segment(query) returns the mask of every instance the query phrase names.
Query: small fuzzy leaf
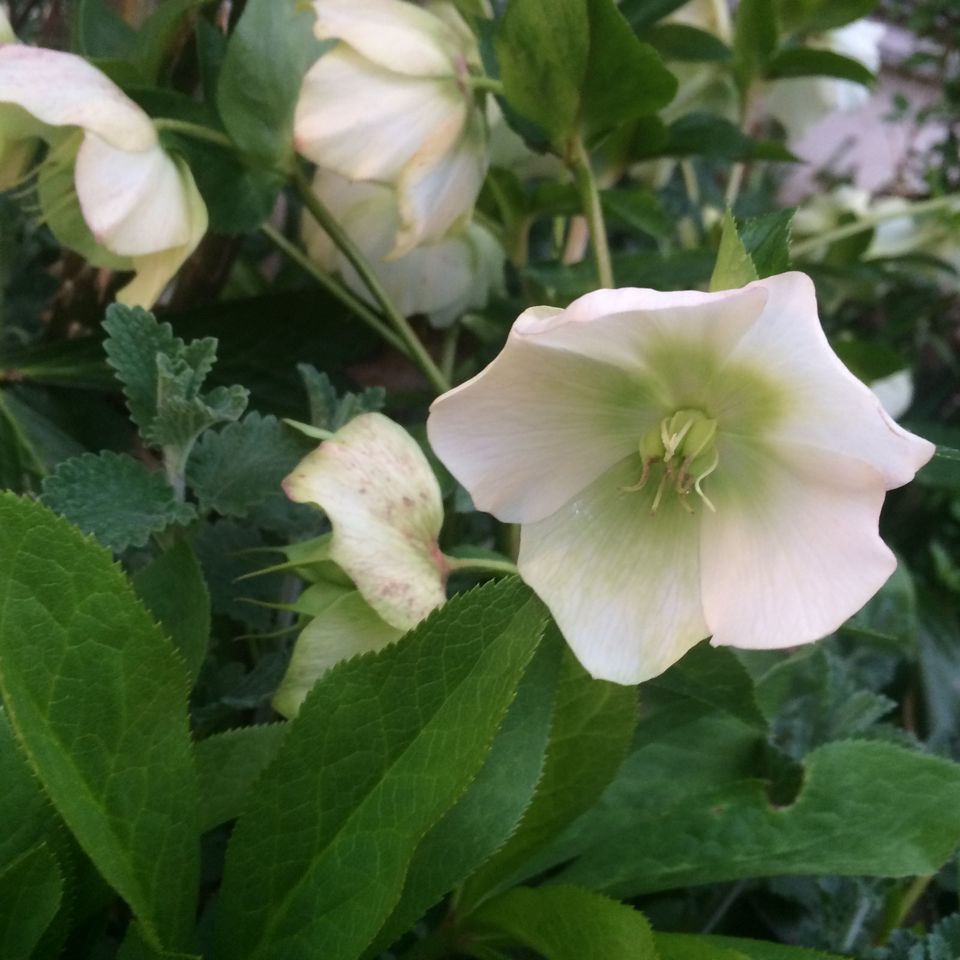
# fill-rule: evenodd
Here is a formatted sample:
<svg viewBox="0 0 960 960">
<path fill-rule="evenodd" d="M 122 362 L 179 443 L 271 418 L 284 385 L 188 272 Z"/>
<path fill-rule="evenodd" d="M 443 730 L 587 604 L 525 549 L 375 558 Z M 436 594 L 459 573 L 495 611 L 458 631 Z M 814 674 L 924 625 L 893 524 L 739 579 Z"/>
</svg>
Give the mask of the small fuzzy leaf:
<svg viewBox="0 0 960 960">
<path fill-rule="evenodd" d="M 758 277 L 764 278 L 788 271 L 790 267 L 790 254 L 789 249 L 793 216 L 795 212 L 794 207 L 783 210 L 774 211 L 745 221 L 739 231 L 741 240 L 755 267 Z"/>
<path fill-rule="evenodd" d="M 180 502 L 162 473 L 149 471 L 142 463 L 127 455 L 104 451 L 98 455 L 86 454 L 63 462 L 43 483 L 42 501 L 53 510 L 116 552 L 121 552 L 131 546 L 144 547 L 152 535 L 174 524 L 188 524 L 196 517 L 195 508 L 190 504 Z"/>
<path fill-rule="evenodd" d="M 59 909 L 63 892 L 63 879 L 56 859 L 46 846 L 37 846 L 0 871 L 0 955 L 6 960 L 29 960 L 40 939 Z"/>
<path fill-rule="evenodd" d="M 385 390 L 381 387 L 368 387 L 360 395 L 349 392 L 339 395 L 328 376 L 309 364 L 298 364 L 297 369 L 302 379 L 308 395 L 311 425 L 334 433 L 355 417 L 363 413 L 382 411 L 385 403 Z"/>
<path fill-rule="evenodd" d="M 540 637 L 544 609 L 522 584 L 513 578 L 453 599 L 400 641 L 383 651 L 339 664 L 316 685 L 289 730 L 274 762 L 259 780 L 232 836 L 218 910 L 215 960 L 312 960 L 321 943 L 325 960 L 352 960 L 368 946 L 400 897 L 407 868 L 421 838 L 454 803 L 479 770 Z"/>
<path fill-rule="evenodd" d="M 605 960 L 660 960 L 649 924 L 642 913 L 632 907 L 587 890 L 565 886 L 548 886 L 534 889 L 518 887 L 487 902 L 469 919 L 470 926 L 486 932 L 492 930 L 507 940 L 532 950 L 547 960 L 582 960 L 586 957 L 601 957 Z"/>
<path fill-rule="evenodd" d="M 0 690 L 12 726 L 47 795 L 103 877 L 124 897 L 156 946 L 182 948 L 192 936 L 199 868 L 196 824 L 196 790 L 187 720 L 187 678 L 181 661 L 134 594 L 126 578 L 105 551 L 40 504 L 4 494 L 0 498 Z"/>
<path fill-rule="evenodd" d="M 728 209 L 724 217 L 722 233 L 715 267 L 710 281 L 709 290 L 714 291 L 737 289 L 759 278 L 757 270 L 740 236 L 736 222 Z"/>
</svg>

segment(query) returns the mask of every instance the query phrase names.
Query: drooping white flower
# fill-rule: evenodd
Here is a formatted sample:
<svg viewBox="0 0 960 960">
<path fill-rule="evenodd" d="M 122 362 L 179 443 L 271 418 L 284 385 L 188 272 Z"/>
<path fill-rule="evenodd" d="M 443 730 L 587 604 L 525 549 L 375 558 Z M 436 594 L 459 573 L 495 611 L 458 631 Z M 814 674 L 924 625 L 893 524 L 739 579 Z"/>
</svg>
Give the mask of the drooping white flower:
<svg viewBox="0 0 960 960">
<path fill-rule="evenodd" d="M 397 258 L 420 244 L 438 241 L 471 212 L 487 168 L 485 124 L 467 79 L 479 59 L 473 36 L 449 2 L 419 7 L 405 0 L 315 0 L 317 38 L 338 40 L 337 45 L 318 60 L 305 77 L 295 115 L 295 141 L 298 151 L 312 161 L 351 180 L 374 181 L 396 187 L 399 219 L 389 254 Z"/>
<path fill-rule="evenodd" d="M 868 388 L 848 372 L 829 346 L 818 320 L 813 285 L 804 274 L 787 273 L 731 291 L 665 293 L 641 289 L 603 290 L 586 295 L 564 309 L 533 307 L 518 318 L 502 353 L 476 378 L 435 400 L 427 426 L 432 446 L 481 509 L 521 526 L 520 573 L 548 605 L 573 650 L 593 676 L 630 684 L 657 675 L 708 635 L 716 645 L 771 649 L 807 642 L 830 633 L 872 596 L 895 569 L 895 558 L 878 536 L 878 517 L 886 490 L 907 483 L 932 454 L 933 445 L 897 427 Z"/>
<path fill-rule="evenodd" d="M 778 120 L 786 128 L 788 141 L 792 143 L 798 141 L 809 128 L 829 114 L 852 110 L 864 104 L 870 97 L 870 90 L 857 82 L 829 77 L 802 77 L 775 80 L 769 84 L 764 96 L 764 105 L 767 112 Z M 882 24 L 866 19 L 861 19 L 812 39 L 809 46 L 834 52 L 857 61 L 875 74 L 879 69 L 881 64 L 880 44 L 886 29 Z"/>
<path fill-rule="evenodd" d="M 423 312 L 437 326 L 445 326 L 469 309 L 486 307 L 491 291 L 499 288 L 503 283 L 504 252 L 487 228 L 473 221 L 435 241 L 417 246 L 398 258 L 388 258 L 399 219 L 395 194 L 390 187 L 368 182 L 351 182 L 330 171 L 318 170 L 313 182 L 313 189 L 364 254 L 384 288 L 398 308 L 407 315 Z M 330 272 L 339 272 L 348 286 L 361 297 L 374 304 L 366 285 L 323 229 L 308 217 L 303 224 L 304 241 L 312 258 Z"/>
<path fill-rule="evenodd" d="M 102 254 L 106 264 L 135 270 L 134 279 L 117 294 L 122 303 L 150 306 L 202 237 L 207 227 L 207 213 L 187 165 L 163 150 L 150 117 L 101 72 L 77 55 L 9 43 L 0 47 L 0 173 L 0 188 L 10 185 L 22 171 L 24 155 L 31 155 L 38 138 L 50 144 L 49 155 L 37 174 L 44 214 L 54 231 L 62 234 L 66 211 L 79 207 L 80 217 L 61 240 L 95 259 Z"/>
</svg>

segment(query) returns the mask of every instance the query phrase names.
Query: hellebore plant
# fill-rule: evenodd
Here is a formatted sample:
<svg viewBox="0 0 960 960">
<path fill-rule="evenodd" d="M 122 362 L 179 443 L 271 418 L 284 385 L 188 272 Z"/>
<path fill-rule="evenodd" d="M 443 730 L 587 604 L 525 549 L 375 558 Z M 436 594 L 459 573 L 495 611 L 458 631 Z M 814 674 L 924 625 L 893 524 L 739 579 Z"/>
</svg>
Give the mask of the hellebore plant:
<svg viewBox="0 0 960 960">
<path fill-rule="evenodd" d="M 469 216 L 487 169 L 486 127 L 471 84 L 471 72 L 480 66 L 475 39 L 451 3 L 433 3 L 421 8 L 404 0 L 315 0 L 317 38 L 339 42 L 321 57 L 305 76 L 295 115 L 295 141 L 298 151 L 309 160 L 350 180 L 372 181 L 394 187 L 400 219 L 388 253 L 398 258 L 420 244 L 441 241 L 454 225 Z"/>
<path fill-rule="evenodd" d="M 813 284 L 804 274 L 788 273 L 725 292 L 660 292 L 643 289 L 600 290 L 580 298 L 567 308 L 533 307 L 519 317 L 501 354 L 478 376 L 434 401 L 427 427 L 436 454 L 469 491 L 477 507 L 522 527 L 518 565 L 521 575 L 544 600 L 580 661 L 595 677 L 633 684 L 659 674 L 700 640 L 744 648 L 780 648 L 813 641 L 833 631 L 871 597 L 894 571 L 897 561 L 878 535 L 878 519 L 886 490 L 906 484 L 934 452 L 932 444 L 901 429 L 884 411 L 875 395 L 849 372 L 829 347 L 818 318 Z"/>
<path fill-rule="evenodd" d="M 202 237 L 207 227 L 207 213 L 187 165 L 164 151 L 150 117 L 102 73 L 79 56 L 7 42 L 0 47 L 0 189 L 9 189 L 21 179 L 42 139 L 50 148 L 36 175 L 42 215 L 58 238 L 99 266 L 135 270 L 135 277 L 116 296 L 122 303 L 150 307 Z"/>
<path fill-rule="evenodd" d="M 314 178 L 313 189 L 363 253 L 390 298 L 403 314 L 425 313 L 434 325 L 440 327 L 448 325 L 467 310 L 486 307 L 491 290 L 502 286 L 504 253 L 489 230 L 474 221 L 454 230 L 435 242 L 418 245 L 402 256 L 387 260 L 400 220 L 392 188 L 371 182 L 351 182 L 336 174 L 320 169 Z M 367 286 L 328 234 L 310 218 L 304 221 L 304 239 L 310 256 L 327 271 L 340 273 L 348 287 L 360 296 L 375 304 Z"/>
</svg>

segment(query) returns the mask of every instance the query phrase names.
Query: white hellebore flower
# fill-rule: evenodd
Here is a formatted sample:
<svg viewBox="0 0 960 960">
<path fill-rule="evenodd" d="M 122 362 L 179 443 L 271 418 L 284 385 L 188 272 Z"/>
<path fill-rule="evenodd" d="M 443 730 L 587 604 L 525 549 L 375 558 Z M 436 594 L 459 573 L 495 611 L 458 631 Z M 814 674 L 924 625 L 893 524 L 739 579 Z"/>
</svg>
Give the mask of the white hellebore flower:
<svg viewBox="0 0 960 960">
<path fill-rule="evenodd" d="M 42 138 L 51 149 L 39 172 L 39 189 L 45 217 L 65 245 L 78 248 L 96 263 L 136 271 L 134 279 L 117 294 L 121 302 L 149 307 L 203 236 L 207 225 L 207 213 L 187 165 L 161 148 L 155 127 L 146 113 L 101 72 L 77 55 L 9 43 L 0 47 L 0 176 L 17 176 L 8 158 Z M 79 217 L 69 218 L 79 203 Z M 0 189 L 13 185 L 0 181 Z"/>
<path fill-rule="evenodd" d="M 769 84 L 764 100 L 767 112 L 781 122 L 786 129 L 789 142 L 797 142 L 809 128 L 829 114 L 850 111 L 866 103 L 870 96 L 870 89 L 853 81 L 827 77 L 802 77 L 776 80 Z M 812 41 L 809 46 L 834 52 L 859 62 L 874 74 L 879 70 L 881 63 L 880 43 L 885 32 L 885 25 L 866 19 L 861 19 L 824 34 Z"/>
<path fill-rule="evenodd" d="M 445 326 L 468 310 L 486 307 L 491 291 L 502 286 L 505 257 L 501 247 L 488 229 L 474 222 L 452 231 L 435 242 L 418 245 L 399 258 L 388 259 L 399 220 L 395 194 L 391 188 L 375 183 L 349 181 L 330 171 L 318 170 L 313 183 L 313 189 L 364 254 L 390 298 L 404 314 L 424 313 L 437 326 Z M 375 303 L 366 285 L 346 258 L 329 237 L 312 219 L 305 219 L 303 229 L 305 242 L 310 256 L 330 272 L 340 272 L 348 287 L 368 302 Z"/>
<path fill-rule="evenodd" d="M 932 455 L 934 446 L 895 425 L 870 390 L 847 370 L 830 348 L 818 320 L 813 283 L 802 273 L 786 273 L 725 292 L 661 292 L 644 289 L 600 290 L 580 298 L 567 308 L 533 307 L 518 317 L 503 352 L 478 376 L 435 401 L 427 427 L 435 452 L 472 495 L 477 508 L 521 526 L 519 572 L 547 604 L 578 658 L 594 676 L 629 684 L 656 676 L 708 635 L 716 645 L 771 649 L 805 643 L 830 633 L 872 596 L 896 568 L 895 558 L 878 536 L 878 518 L 886 490 L 905 484 Z"/>
<path fill-rule="evenodd" d="M 274 706 L 291 717 L 315 680 L 337 661 L 369 649 L 378 649 L 407 632 L 445 601 L 448 564 L 437 543 L 443 519 L 442 498 L 435 475 L 417 443 L 403 428 L 379 413 L 365 413 L 353 419 L 306 457 L 282 483 L 290 500 L 320 505 L 333 527 L 328 556 L 354 583 L 356 590 L 326 586 L 323 598 L 325 606 L 301 634 Z"/>
<path fill-rule="evenodd" d="M 399 221 L 389 254 L 398 258 L 419 244 L 438 241 L 471 211 L 487 170 L 485 122 L 469 83 L 470 68 L 480 62 L 474 38 L 450 3 L 435 3 L 422 8 L 403 0 L 315 0 L 317 38 L 339 40 L 333 49 L 321 56 L 305 77 L 295 115 L 295 143 L 299 152 L 319 165 L 352 180 L 367 180 L 392 185 L 397 191 Z"/>
</svg>

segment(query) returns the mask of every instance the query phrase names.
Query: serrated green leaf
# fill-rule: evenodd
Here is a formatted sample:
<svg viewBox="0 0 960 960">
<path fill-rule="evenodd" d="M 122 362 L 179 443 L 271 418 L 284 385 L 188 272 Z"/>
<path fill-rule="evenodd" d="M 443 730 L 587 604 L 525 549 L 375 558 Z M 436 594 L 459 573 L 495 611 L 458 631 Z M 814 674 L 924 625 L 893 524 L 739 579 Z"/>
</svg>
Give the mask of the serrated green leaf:
<svg viewBox="0 0 960 960">
<path fill-rule="evenodd" d="M 635 688 L 592 679 L 566 650 L 561 682 L 556 701 L 543 773 L 534 796 L 518 829 L 503 848 L 465 885 L 461 898 L 461 904 L 476 904 L 491 893 L 531 876 L 537 869 L 536 855 L 567 825 L 592 806 L 615 775 L 629 748 L 637 718 L 637 700 Z"/>
<path fill-rule="evenodd" d="M 496 852 L 516 828 L 533 795 L 542 772 L 555 700 L 563 651 L 563 643 L 556 635 L 544 638 L 528 668 L 484 764 L 465 794 L 422 840 L 410 864 L 402 897 L 366 956 L 375 956 L 405 932 L 432 906 Z"/>
<path fill-rule="evenodd" d="M 314 37 L 315 14 L 310 7 L 293 0 L 249 0 L 230 38 L 221 70 L 217 95 L 217 108 L 229 134 L 242 150 L 263 167 L 282 166 L 293 162 L 293 117 L 304 74 L 325 48 Z"/>
<path fill-rule="evenodd" d="M 232 836 L 219 905 L 215 958 L 235 960 L 308 960 L 322 946 L 325 960 L 353 959 L 368 945 L 400 897 L 405 873 L 420 839 L 453 804 L 478 771 L 540 637 L 544 609 L 522 584 L 512 578 L 453 599 L 400 641 L 383 651 L 346 662 L 333 669 L 315 686 L 285 738 L 278 755 L 260 780 Z"/>
<path fill-rule="evenodd" d="M 683 886 L 765 876 L 834 874 L 898 877 L 936 873 L 955 849 L 960 836 L 960 765 L 886 743 L 846 741 L 822 746 L 806 759 L 802 789 L 794 802 L 784 807 L 772 805 L 761 782 L 746 781 L 683 799 L 658 811 L 641 811 L 638 816 L 624 818 L 607 837 L 594 836 L 578 860 L 556 877 L 558 882 L 579 884 L 624 898 Z"/>
<path fill-rule="evenodd" d="M 736 289 L 758 279 L 757 270 L 740 236 L 736 222 L 728 209 L 724 217 L 722 232 L 716 263 L 710 282 L 709 289 L 713 291 Z"/>
<path fill-rule="evenodd" d="M 196 681 L 206 654 L 210 632 L 210 598 L 198 560 L 188 543 L 181 541 L 136 573 L 132 580 L 134 590 L 147 609 L 157 620 L 184 660 L 192 687 Z"/>
<path fill-rule="evenodd" d="M 660 954 L 660 960 L 845 960 L 837 955 L 824 953 L 814 950 L 744 938 L 710 935 L 694 935 L 667 933 L 655 933 L 655 942 Z"/>
<path fill-rule="evenodd" d="M 318 372 L 311 364 L 298 364 L 297 369 L 302 379 L 308 395 L 311 425 L 334 433 L 355 417 L 363 413 L 381 411 L 385 405 L 386 393 L 382 387 L 369 387 L 359 394 L 349 392 L 339 395 L 327 374 Z"/>
<path fill-rule="evenodd" d="M 221 515 L 243 518 L 254 508 L 271 496 L 281 495 L 280 483 L 293 469 L 309 448 L 302 443 L 294 432 L 283 426 L 274 416 L 264 416 L 252 411 L 242 421 L 228 425 L 219 431 L 208 431 L 194 447 L 187 465 L 187 483 L 199 501 L 201 512 L 215 511 Z"/>
<path fill-rule="evenodd" d="M 7 495 L 0 496 L 0 688 L 11 724 L 45 790 L 71 831 L 106 879 L 118 890 L 144 925 L 152 942 L 178 948 L 186 944 L 192 934 L 198 878 L 195 781 L 187 722 L 185 670 L 167 640 L 143 608 L 109 554 L 41 505 Z"/>
<path fill-rule="evenodd" d="M 193 505 L 179 501 L 162 473 L 149 471 L 142 463 L 126 455 L 105 451 L 98 455 L 86 454 L 63 462 L 43 483 L 43 503 L 112 550 L 120 552 L 132 546 L 144 547 L 152 535 L 174 524 L 189 524 L 197 514 Z"/>
<path fill-rule="evenodd" d="M 787 208 L 745 220 L 739 231 L 741 241 L 753 264 L 759 278 L 764 278 L 788 271 L 790 267 L 790 251 L 792 222 L 795 212 L 795 208 Z"/>
<path fill-rule="evenodd" d="M 244 727 L 211 736 L 195 744 L 194 750 L 197 769 L 200 799 L 200 831 L 204 832 L 237 817 L 248 801 L 250 791 L 263 770 L 272 762 L 289 727 L 285 722 Z"/>
<path fill-rule="evenodd" d="M 859 61 L 828 50 L 800 47 L 781 51 L 767 63 L 765 72 L 768 79 L 794 78 L 813 76 L 821 76 L 841 79 L 872 87 L 875 80 L 874 74 Z"/>
<path fill-rule="evenodd" d="M 484 904 L 469 920 L 470 928 L 486 932 L 492 930 L 507 940 L 532 950 L 547 960 L 582 960 L 587 957 L 601 957 L 605 960 L 660 960 L 649 924 L 643 914 L 632 907 L 587 890 L 566 886 L 549 886 L 534 889 L 520 887 L 509 891 Z"/>
<path fill-rule="evenodd" d="M 59 909 L 63 892 L 63 880 L 56 859 L 47 847 L 41 845 L 33 848 L 0 871 L 0 955 L 6 960 L 28 960 Z"/>
</svg>

